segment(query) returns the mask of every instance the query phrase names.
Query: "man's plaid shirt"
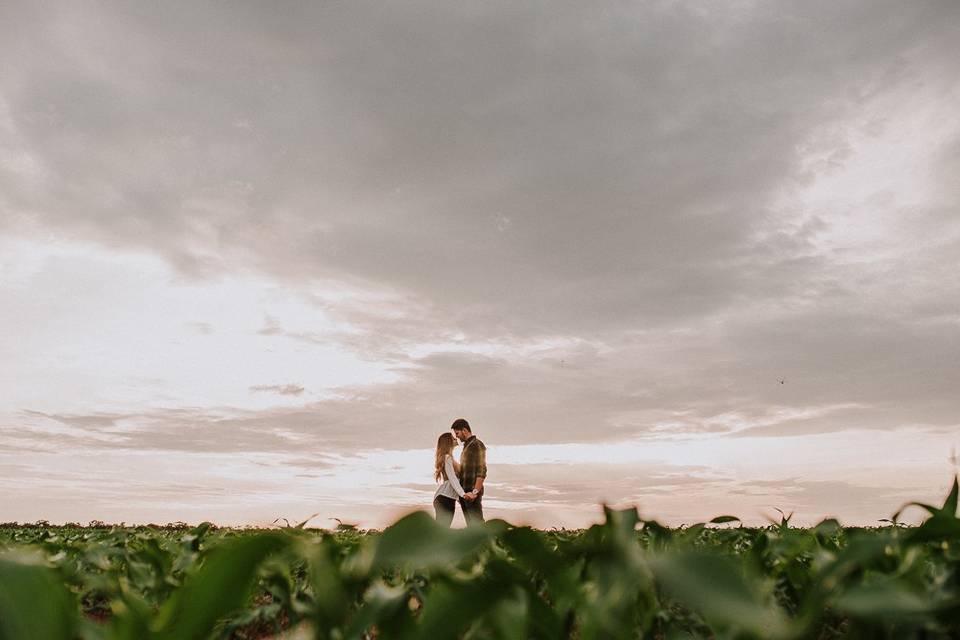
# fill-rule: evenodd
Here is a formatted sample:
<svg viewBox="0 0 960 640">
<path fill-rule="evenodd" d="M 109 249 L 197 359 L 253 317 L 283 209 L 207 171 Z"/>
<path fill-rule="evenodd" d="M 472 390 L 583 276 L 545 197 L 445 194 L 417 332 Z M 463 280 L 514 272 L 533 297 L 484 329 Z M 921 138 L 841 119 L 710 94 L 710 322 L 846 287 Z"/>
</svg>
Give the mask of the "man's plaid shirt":
<svg viewBox="0 0 960 640">
<path fill-rule="evenodd" d="M 486 477 L 487 472 L 486 461 L 486 450 L 485 446 L 477 437 L 472 435 L 464 444 L 464 448 L 460 460 L 460 483 L 465 492 L 469 492 L 473 490 L 477 479 Z"/>
</svg>

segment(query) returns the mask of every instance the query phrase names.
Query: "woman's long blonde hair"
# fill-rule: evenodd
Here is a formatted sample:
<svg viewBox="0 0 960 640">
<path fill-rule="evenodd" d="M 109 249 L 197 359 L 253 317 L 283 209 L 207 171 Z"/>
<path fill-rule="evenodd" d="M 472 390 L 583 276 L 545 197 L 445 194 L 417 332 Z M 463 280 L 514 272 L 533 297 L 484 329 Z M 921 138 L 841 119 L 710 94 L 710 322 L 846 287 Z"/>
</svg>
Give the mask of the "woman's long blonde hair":
<svg viewBox="0 0 960 640">
<path fill-rule="evenodd" d="M 452 452 L 456 445 L 456 441 L 451 433 L 445 432 L 440 435 L 437 442 L 435 465 L 435 480 L 440 482 L 441 478 L 448 480 L 444 465 L 444 460 L 447 455 L 452 455 Z"/>
</svg>

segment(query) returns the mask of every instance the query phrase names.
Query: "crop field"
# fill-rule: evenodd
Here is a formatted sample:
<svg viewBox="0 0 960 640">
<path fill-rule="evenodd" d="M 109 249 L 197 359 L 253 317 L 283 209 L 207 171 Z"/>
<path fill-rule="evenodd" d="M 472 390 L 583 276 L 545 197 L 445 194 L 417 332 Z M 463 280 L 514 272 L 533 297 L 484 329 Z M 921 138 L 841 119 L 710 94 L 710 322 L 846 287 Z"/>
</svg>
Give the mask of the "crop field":
<svg viewBox="0 0 960 640">
<path fill-rule="evenodd" d="M 918 505 L 930 514 L 920 526 L 906 528 L 894 520 L 878 528 L 844 528 L 831 519 L 807 530 L 790 526 L 789 517 L 763 528 L 744 527 L 732 515 L 674 530 L 639 518 L 635 510 L 606 510 L 606 521 L 585 530 L 536 530 L 493 520 L 484 527 L 447 531 L 422 512 L 411 514 L 381 532 L 307 529 L 304 525 L 272 530 L 223 529 L 211 525 L 150 527 L 0 524 L 0 640 L 176 640 L 218 638 L 472 638 L 476 639 L 577 638 L 960 638 L 960 521 L 957 517 L 957 482 L 942 505 Z"/>
</svg>

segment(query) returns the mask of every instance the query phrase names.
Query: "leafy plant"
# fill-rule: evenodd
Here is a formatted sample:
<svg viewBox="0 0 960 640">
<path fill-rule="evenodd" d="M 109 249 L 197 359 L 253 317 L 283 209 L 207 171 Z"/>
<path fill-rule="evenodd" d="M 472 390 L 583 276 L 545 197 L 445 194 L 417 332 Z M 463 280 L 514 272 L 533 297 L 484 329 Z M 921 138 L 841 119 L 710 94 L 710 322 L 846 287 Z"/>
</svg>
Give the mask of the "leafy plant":
<svg viewBox="0 0 960 640">
<path fill-rule="evenodd" d="M 482 639 L 691 638 L 741 639 L 758 638 L 960 638 L 960 521 L 957 517 L 958 485 L 956 479 L 942 506 L 912 503 L 929 514 L 921 526 L 904 527 L 896 513 L 884 527 L 847 529 L 831 518 L 810 529 L 793 528 L 786 513 L 766 527 L 747 527 L 735 516 L 720 517 L 676 530 L 639 517 L 636 509 L 606 510 L 604 522 L 584 530 L 537 530 L 500 521 L 461 530 L 447 530 L 425 513 L 411 513 L 382 532 L 365 532 L 349 526 L 332 531 L 305 528 L 307 521 L 274 530 L 225 530 L 209 524 L 136 527 L 58 525 L 0 525 L 0 640 L 154 640 L 263 638 L 296 627 L 302 636 L 319 639 L 418 638 Z"/>
</svg>

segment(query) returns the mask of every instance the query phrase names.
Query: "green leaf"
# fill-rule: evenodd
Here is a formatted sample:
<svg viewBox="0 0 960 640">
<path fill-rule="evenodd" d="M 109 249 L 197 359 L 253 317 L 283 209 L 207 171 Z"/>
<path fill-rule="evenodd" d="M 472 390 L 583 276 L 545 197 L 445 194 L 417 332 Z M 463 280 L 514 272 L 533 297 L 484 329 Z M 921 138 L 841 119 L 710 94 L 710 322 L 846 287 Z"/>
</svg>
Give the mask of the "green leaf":
<svg viewBox="0 0 960 640">
<path fill-rule="evenodd" d="M 543 576 L 553 606 L 551 610 L 563 614 L 571 607 L 579 595 L 580 585 L 581 561 L 558 561 L 558 552 L 548 547 L 546 540 L 543 534 L 528 527 L 514 527 L 504 532 L 501 537 L 502 543 L 519 567 L 531 574 Z"/>
<path fill-rule="evenodd" d="M 958 495 L 960 495 L 960 485 L 958 485 L 958 478 L 955 476 L 953 480 L 953 484 L 951 490 L 946 499 L 941 510 L 942 514 L 951 517 L 956 517 L 958 504 Z"/>
<path fill-rule="evenodd" d="M 7 552 L 0 556 L 0 640 L 71 640 L 75 635 L 77 624 L 77 606 L 70 594 L 53 571 L 44 565 L 42 559 L 36 556 Z"/>
<path fill-rule="evenodd" d="M 344 572 L 335 564 L 334 557 L 339 551 L 332 537 L 325 536 L 319 544 L 306 547 L 302 554 L 309 558 L 309 576 L 313 591 L 313 614 L 315 627 L 323 632 L 342 626 L 349 612 L 350 599 L 344 587 Z"/>
<path fill-rule="evenodd" d="M 903 586 L 892 583 L 863 585 L 852 588 L 835 601 L 835 608 L 847 614 L 868 620 L 880 619 L 889 620 L 902 620 L 920 617 L 936 609 L 936 604 L 929 599 L 910 591 Z"/>
<path fill-rule="evenodd" d="M 526 640 L 530 637 L 527 630 L 530 613 L 527 594 L 520 587 L 514 587 L 512 595 L 502 599 L 498 602 L 488 616 L 493 635 L 498 640 Z"/>
<path fill-rule="evenodd" d="M 915 544 L 933 541 L 950 541 L 960 539 L 960 520 L 951 516 L 939 515 L 930 518 L 925 521 L 918 527 L 912 530 L 907 534 L 906 539 L 907 543 Z"/>
<path fill-rule="evenodd" d="M 696 539 L 699 535 L 706 527 L 705 523 L 695 523 L 685 528 L 681 527 L 681 536 L 684 540 L 688 541 Z"/>
<path fill-rule="evenodd" d="M 110 627 L 110 640 L 140 640 L 152 637 L 150 626 L 153 616 L 152 609 L 136 594 L 125 588 L 120 599 L 112 603 L 113 617 Z"/>
<path fill-rule="evenodd" d="M 939 514 L 941 510 L 940 508 L 924 503 L 916 502 L 909 502 L 904 505 L 891 517 L 891 521 L 895 523 L 899 521 L 900 516 L 909 506 L 916 506 L 925 510 L 933 516 L 935 516 Z"/>
<path fill-rule="evenodd" d="M 677 600 L 702 616 L 706 623 L 716 630 L 729 628 L 742 630 L 760 638 L 776 638 L 788 635 L 787 619 L 780 607 L 753 586 L 755 581 L 748 582 L 738 564 L 725 557 L 700 553 L 686 553 L 659 557 L 650 560 L 650 566 L 656 579 Z"/>
<path fill-rule="evenodd" d="M 620 536 L 632 538 L 637 525 L 641 521 L 636 506 L 621 510 L 614 510 L 605 505 L 603 509 L 606 517 L 605 528 L 612 529 Z"/>
<path fill-rule="evenodd" d="M 834 518 L 826 518 L 817 524 L 813 529 L 814 532 L 825 536 L 834 535 L 843 529 L 839 522 L 839 521 Z"/>
<path fill-rule="evenodd" d="M 419 511 L 407 515 L 382 533 L 377 543 L 373 566 L 380 569 L 402 565 L 409 565 L 422 569 L 439 568 L 458 563 L 488 542 L 497 531 L 498 525 L 488 523 L 484 526 L 455 530 L 448 529 L 439 524 L 425 512 Z"/>
<path fill-rule="evenodd" d="M 656 550 L 660 550 L 666 547 L 672 540 L 674 536 L 674 531 L 653 520 L 643 520 L 642 531 L 649 536 L 651 547 Z"/>
<path fill-rule="evenodd" d="M 399 637 L 403 635 L 403 631 L 412 623 L 408 603 L 411 596 L 406 589 L 399 587 L 391 587 L 386 585 L 381 580 L 371 586 L 363 596 L 363 605 L 350 623 L 344 636 L 346 638 L 362 638 L 364 632 L 376 625 L 380 633 L 388 637 Z"/>
<path fill-rule="evenodd" d="M 720 524 L 732 522 L 741 522 L 741 519 L 735 516 L 729 515 L 722 515 L 714 518 L 709 521 L 709 523 L 714 524 Z"/>
<path fill-rule="evenodd" d="M 243 536 L 225 543 L 211 551 L 198 572 L 190 577 L 181 588 L 177 590 L 160 611 L 155 626 L 159 638 L 166 640 L 199 640 L 208 638 L 219 620 L 239 607 L 245 602 L 261 562 L 270 555 L 288 546 L 293 539 L 279 533 L 266 533 L 250 536 Z"/>
<path fill-rule="evenodd" d="M 485 579 L 474 579 L 466 582 L 449 581 L 439 585 L 431 591 L 420 616 L 416 637 L 434 640 L 444 640 L 458 638 L 461 633 L 476 621 L 484 617 L 503 597 L 513 594 L 509 585 Z"/>
<path fill-rule="evenodd" d="M 907 508 L 911 506 L 917 506 L 926 510 L 934 517 L 957 518 L 958 498 L 960 495 L 960 483 L 958 483 L 958 478 L 955 474 L 951 488 L 943 504 L 940 508 L 925 503 L 915 502 L 908 502 L 897 511 L 892 517 L 893 522 L 897 522 L 902 512 Z"/>
<path fill-rule="evenodd" d="M 829 562 L 824 565 L 816 575 L 817 580 L 821 586 L 819 591 L 812 592 L 809 597 L 817 609 L 821 609 L 823 598 L 832 590 L 840 587 L 846 580 L 859 579 L 863 571 L 884 558 L 886 548 L 891 540 L 889 535 L 879 535 L 875 537 L 861 537 L 851 540 L 846 547 Z"/>
</svg>

